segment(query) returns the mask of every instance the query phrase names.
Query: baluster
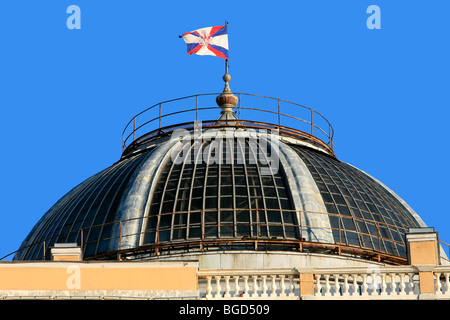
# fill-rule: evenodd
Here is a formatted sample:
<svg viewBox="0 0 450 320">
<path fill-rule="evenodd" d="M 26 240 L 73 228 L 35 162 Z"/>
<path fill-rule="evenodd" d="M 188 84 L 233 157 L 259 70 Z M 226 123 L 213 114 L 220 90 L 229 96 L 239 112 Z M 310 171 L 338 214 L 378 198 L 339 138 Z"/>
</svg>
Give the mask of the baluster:
<svg viewBox="0 0 450 320">
<path fill-rule="evenodd" d="M 395 293 L 395 287 L 396 289 L 395 278 L 396 274 L 394 273 L 390 273 L 386 275 L 386 279 L 389 275 L 389 277 L 391 280 L 389 283 L 389 287 L 386 282 L 386 293 L 390 295 L 396 294 Z M 390 292 L 388 292 L 388 290 L 389 288 Z M 387 278 L 386 281 L 387 283 Z"/>
<path fill-rule="evenodd" d="M 331 296 L 331 286 L 329 281 L 330 275 L 324 275 L 325 279 L 325 294 L 323 295 L 327 296 Z"/>
<path fill-rule="evenodd" d="M 257 297 L 258 295 L 258 285 L 257 281 L 258 277 L 257 275 L 254 275 L 252 276 L 253 280 L 253 292 L 252 297 Z"/>
<path fill-rule="evenodd" d="M 343 275 L 344 278 L 343 293 L 342 295 L 345 296 L 349 296 L 349 289 L 350 287 L 348 283 L 348 275 L 346 274 Z"/>
<path fill-rule="evenodd" d="M 280 296 L 282 297 L 286 297 L 286 291 L 285 293 L 286 288 L 285 283 L 285 275 L 281 275 L 279 276 L 280 278 L 280 283 L 281 287 Z"/>
<path fill-rule="evenodd" d="M 289 275 L 289 292 L 288 296 L 295 296 L 294 289 L 295 291 L 294 281 L 294 277 L 293 275 Z"/>
<path fill-rule="evenodd" d="M 315 274 L 316 282 L 316 290 L 315 295 L 320 296 L 322 296 L 322 291 L 321 293 L 322 286 L 320 282 L 321 275 L 319 274 Z M 300 293 L 301 295 L 301 292 Z"/>
<path fill-rule="evenodd" d="M 335 284 L 334 289 L 335 287 L 335 291 L 334 295 L 337 296 L 341 294 L 340 292 L 339 275 L 340 274 L 334 274 Z"/>
<path fill-rule="evenodd" d="M 230 276 L 224 276 L 225 282 L 225 292 L 224 297 L 229 298 L 227 297 L 231 297 L 230 290 L 231 290 L 229 282 Z"/>
<path fill-rule="evenodd" d="M 399 293 L 397 294 L 402 295 L 406 295 L 405 288 L 406 288 L 405 279 L 405 275 L 404 273 L 400 273 L 399 278 L 400 276 Z"/>
<path fill-rule="evenodd" d="M 363 273 L 365 274 L 362 274 L 362 278 L 361 295 L 364 296 L 368 296 L 368 292 L 367 288 L 368 290 L 367 278 L 367 274 Z"/>
<path fill-rule="evenodd" d="M 234 296 L 239 298 L 240 294 L 239 278 L 241 277 L 238 276 L 233 276 L 233 278 L 235 282 L 235 287 Z"/>
<path fill-rule="evenodd" d="M 211 281 L 212 277 L 213 276 L 206 276 L 207 284 L 206 290 L 207 294 L 206 293 L 206 298 L 212 298 L 212 293 L 211 295 L 212 289 Z"/>
<path fill-rule="evenodd" d="M 216 294 L 215 298 L 220 298 L 221 296 L 221 287 L 220 283 L 221 279 L 221 276 L 215 276 L 216 284 Z"/>
<path fill-rule="evenodd" d="M 249 276 L 243 276 L 244 282 L 244 290 L 243 297 L 249 297 L 249 289 L 248 280 Z"/>
<path fill-rule="evenodd" d="M 268 297 L 268 292 L 267 294 L 268 287 L 266 282 L 267 276 L 265 275 L 260 276 L 262 277 L 262 290 L 261 297 Z"/>
<path fill-rule="evenodd" d="M 410 273 L 408 274 L 409 280 L 408 286 L 409 288 L 408 294 L 414 294 L 414 283 L 413 279 L 414 277 L 414 273 Z"/>
<path fill-rule="evenodd" d="M 370 277 L 370 283 L 368 283 L 368 291 L 369 295 L 379 295 L 378 288 L 380 288 L 380 294 L 381 292 L 381 275 L 380 275 L 376 273 L 372 273 L 368 276 L 368 280 Z M 369 289 L 371 289 L 370 291 L 369 293 Z"/>
<path fill-rule="evenodd" d="M 386 274 L 382 273 L 384 274 L 381 274 L 381 280 L 380 291 L 380 295 L 384 296 L 387 295 L 386 288 L 387 290 L 386 278 Z"/>
<path fill-rule="evenodd" d="M 394 295 L 394 293 L 398 295 L 401 294 L 402 288 L 401 289 L 402 283 L 402 274 L 398 274 L 399 282 L 398 285 L 393 279 L 392 285 L 393 293 Z M 397 274 L 394 274 L 394 280 L 397 275 Z M 404 291 L 403 292 L 404 294 Z"/>
<path fill-rule="evenodd" d="M 358 275 L 356 274 L 352 274 L 353 286 L 352 285 L 353 291 L 352 295 L 355 296 L 356 296 L 360 293 L 358 293 L 358 288 L 357 279 Z"/>
<path fill-rule="evenodd" d="M 442 294 L 441 288 L 442 286 L 440 279 L 440 277 L 441 273 L 435 273 L 435 279 L 436 277 L 435 281 L 436 280 L 435 282 L 436 294 Z"/>
<path fill-rule="evenodd" d="M 449 277 L 449 273 L 445 273 L 445 294 L 448 295 L 450 294 L 449 289 L 450 291 L 450 284 Z"/>
<path fill-rule="evenodd" d="M 271 291 L 273 296 L 277 296 L 276 289 L 277 291 L 276 279 L 276 275 L 272 275 L 270 276 L 272 280 L 272 286 Z"/>
</svg>

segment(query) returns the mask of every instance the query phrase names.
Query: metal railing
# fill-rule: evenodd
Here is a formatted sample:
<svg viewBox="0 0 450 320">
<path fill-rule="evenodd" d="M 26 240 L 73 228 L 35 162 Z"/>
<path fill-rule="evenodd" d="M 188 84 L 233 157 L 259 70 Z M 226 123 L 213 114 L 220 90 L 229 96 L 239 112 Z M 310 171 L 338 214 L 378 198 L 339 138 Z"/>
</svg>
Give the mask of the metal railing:
<svg viewBox="0 0 450 320">
<path fill-rule="evenodd" d="M 337 217 L 344 217 L 340 215 L 328 213 L 290 210 L 281 211 L 296 213 L 299 218 L 298 224 L 285 224 L 266 222 L 240 223 L 231 223 L 230 226 L 245 226 L 257 229 L 263 227 L 292 227 L 297 228 L 300 238 L 253 236 L 240 237 L 236 235 L 229 237 L 220 237 L 212 238 L 205 236 L 205 227 L 216 227 L 225 226 L 223 222 L 216 224 L 205 224 L 205 214 L 221 211 L 213 208 L 213 210 L 203 210 L 196 212 L 201 214 L 201 222 L 197 225 L 191 227 L 201 228 L 201 235 L 196 238 L 175 238 L 165 241 L 159 241 L 159 237 L 155 236 L 155 243 L 147 243 L 142 240 L 146 234 L 169 231 L 173 234 L 180 229 L 186 229 L 192 226 L 160 228 L 154 231 L 145 230 L 147 216 L 100 224 L 72 231 L 32 243 L 1 258 L 2 260 L 14 254 L 17 258 L 19 251 L 26 250 L 32 247 L 38 247 L 43 253 L 39 255 L 45 258 L 50 247 L 59 239 L 73 237 L 74 241 L 67 241 L 79 243 L 82 248 L 90 244 L 105 241 L 117 240 L 117 250 L 85 257 L 85 259 L 95 259 L 104 256 L 117 256 L 121 254 L 132 254 L 139 251 L 153 252 L 154 255 L 158 255 L 166 249 L 171 250 L 184 247 L 197 248 L 202 251 L 207 250 L 209 246 L 213 247 L 218 245 L 237 246 L 247 245 L 257 251 L 259 247 L 270 246 L 294 246 L 295 250 L 302 251 L 306 249 L 315 251 L 320 250 L 328 251 L 338 255 L 345 254 L 354 254 L 364 256 L 371 259 L 390 261 L 396 264 L 406 264 L 406 258 L 387 253 L 383 248 L 382 242 L 386 240 L 404 246 L 404 243 L 390 238 L 386 238 L 382 236 L 381 228 L 389 227 L 398 229 L 406 233 L 408 229 L 381 222 L 355 217 L 351 217 L 356 221 L 362 221 L 376 227 L 377 235 L 347 229 L 343 226 L 340 219 L 337 227 L 324 227 L 309 225 L 302 221 L 302 214 L 324 214 Z M 343 237 L 345 232 L 367 236 L 377 242 L 377 247 L 369 248 L 348 244 Z M 312 230 L 320 230 L 330 233 L 338 233 L 333 243 L 321 242 L 308 240 L 306 234 Z M 118 235 L 99 239 L 89 240 L 89 236 L 92 230 L 117 225 Z M 144 227 L 140 233 L 123 234 L 123 224 L 141 220 Z M 139 247 L 134 248 L 123 248 L 122 244 L 127 237 L 142 237 Z M 275 209 L 247 209 L 251 211 L 275 211 Z M 189 212 L 166 213 L 165 215 L 175 215 Z M 242 209 L 222 209 L 226 211 L 242 211 Z"/>
<path fill-rule="evenodd" d="M 320 145 L 332 152 L 334 131 L 332 125 L 323 115 L 311 108 L 295 103 L 281 99 L 258 95 L 243 93 L 234 93 L 240 99 L 235 109 L 236 117 L 239 121 L 231 125 L 238 127 L 249 127 L 258 129 L 278 129 L 281 134 L 295 135 Z M 177 129 L 194 127 L 194 119 L 205 123 L 203 127 L 218 125 L 223 126 L 230 126 L 229 121 L 217 121 L 221 108 L 215 104 L 215 98 L 219 93 L 193 95 L 157 103 L 134 116 L 127 124 L 122 134 L 122 152 L 134 143 L 139 143 L 153 136 L 157 136 Z M 138 139 L 145 135 L 146 139 Z M 192 121 L 186 122 L 186 118 Z M 284 110 L 289 108 L 288 113 Z"/>
</svg>

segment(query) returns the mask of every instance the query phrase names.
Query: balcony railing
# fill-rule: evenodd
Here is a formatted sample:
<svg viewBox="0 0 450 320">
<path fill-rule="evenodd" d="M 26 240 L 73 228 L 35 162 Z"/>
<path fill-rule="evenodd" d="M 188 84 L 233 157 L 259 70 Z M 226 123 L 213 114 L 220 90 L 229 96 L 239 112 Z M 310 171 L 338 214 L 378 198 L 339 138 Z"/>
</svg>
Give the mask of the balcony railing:
<svg viewBox="0 0 450 320">
<path fill-rule="evenodd" d="M 333 153 L 333 141 L 334 131 L 332 125 L 323 115 L 311 108 L 292 102 L 276 98 L 244 93 L 234 93 L 239 98 L 239 102 L 235 109 L 235 116 L 239 120 L 231 125 L 229 121 L 216 120 L 220 114 L 221 108 L 216 105 L 215 98 L 220 93 L 209 93 L 189 96 L 157 103 L 134 116 L 127 124 L 122 134 L 122 151 L 125 152 L 129 146 L 142 143 L 181 128 L 185 129 L 194 128 L 194 122 L 202 121 L 202 128 L 218 126 L 229 126 L 268 130 L 278 129 L 281 134 L 300 137 L 324 148 Z"/>
<path fill-rule="evenodd" d="M 199 287 L 200 298 L 211 299 L 287 299 L 295 300 L 299 298 L 299 283 L 298 272 L 294 269 L 269 269 L 267 270 L 202 270 L 198 271 Z"/>
<path fill-rule="evenodd" d="M 420 293 L 419 286 L 419 274 L 417 269 L 411 266 L 397 267 L 385 267 L 372 266 L 363 268 L 339 268 L 321 269 L 314 272 L 315 286 L 314 295 L 316 299 L 413 299 L 417 299 Z"/>
<path fill-rule="evenodd" d="M 253 300 L 264 299 L 277 299 L 292 300 L 301 299 L 336 300 L 418 300 L 423 293 L 420 284 L 419 269 L 414 266 L 382 266 L 372 265 L 367 267 L 308 268 L 302 269 L 271 269 L 249 270 L 244 269 L 238 270 L 202 270 L 198 271 L 199 290 L 200 298 L 207 299 L 249 299 Z M 433 272 L 434 290 L 431 294 L 433 299 L 450 299 L 450 266 L 431 266 Z M 301 274 L 312 274 L 313 295 L 305 295 L 302 291 Z"/>
<path fill-rule="evenodd" d="M 388 267 L 368 266 L 370 267 L 324 268 L 309 269 L 239 270 L 230 270 L 198 271 L 200 296 L 205 299 L 295 299 L 305 298 L 300 287 L 300 274 L 312 274 L 314 293 L 308 297 L 309 299 L 326 300 L 347 299 L 356 300 L 379 299 L 388 299 L 417 300 L 420 293 L 418 270 L 412 266 L 400 266 Z M 447 282 L 439 287 L 436 292 L 440 295 L 450 296 L 448 279 L 450 269 L 446 267 L 447 272 L 443 273 Z"/>
</svg>

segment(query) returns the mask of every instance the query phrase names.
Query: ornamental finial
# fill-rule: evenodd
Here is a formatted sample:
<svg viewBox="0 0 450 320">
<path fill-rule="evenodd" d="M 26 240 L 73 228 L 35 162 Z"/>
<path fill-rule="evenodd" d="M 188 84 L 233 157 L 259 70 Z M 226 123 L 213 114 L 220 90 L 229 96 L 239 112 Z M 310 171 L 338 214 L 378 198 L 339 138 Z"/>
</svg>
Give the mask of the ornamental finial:
<svg viewBox="0 0 450 320">
<path fill-rule="evenodd" d="M 230 89 L 229 84 L 231 77 L 228 73 L 228 59 L 226 62 L 226 72 L 223 78 L 224 83 L 225 81 L 225 86 L 223 92 L 216 98 L 216 102 L 222 110 L 221 115 L 218 120 L 237 120 L 234 114 L 233 108 L 237 105 L 239 100 L 237 96 L 232 93 Z"/>
</svg>

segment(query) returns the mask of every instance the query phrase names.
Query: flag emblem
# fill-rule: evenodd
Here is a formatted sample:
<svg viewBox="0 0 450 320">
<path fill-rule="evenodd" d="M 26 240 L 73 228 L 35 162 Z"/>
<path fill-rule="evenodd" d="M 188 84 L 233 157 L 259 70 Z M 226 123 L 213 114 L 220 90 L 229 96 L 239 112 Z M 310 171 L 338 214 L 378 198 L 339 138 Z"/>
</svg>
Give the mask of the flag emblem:
<svg viewBox="0 0 450 320">
<path fill-rule="evenodd" d="M 188 55 L 194 54 L 201 55 L 211 55 L 226 59 L 228 60 L 228 43 L 227 24 L 222 26 L 216 26 L 203 28 L 199 29 L 189 32 L 185 33 L 181 36 L 187 45 L 187 51 Z"/>
</svg>

